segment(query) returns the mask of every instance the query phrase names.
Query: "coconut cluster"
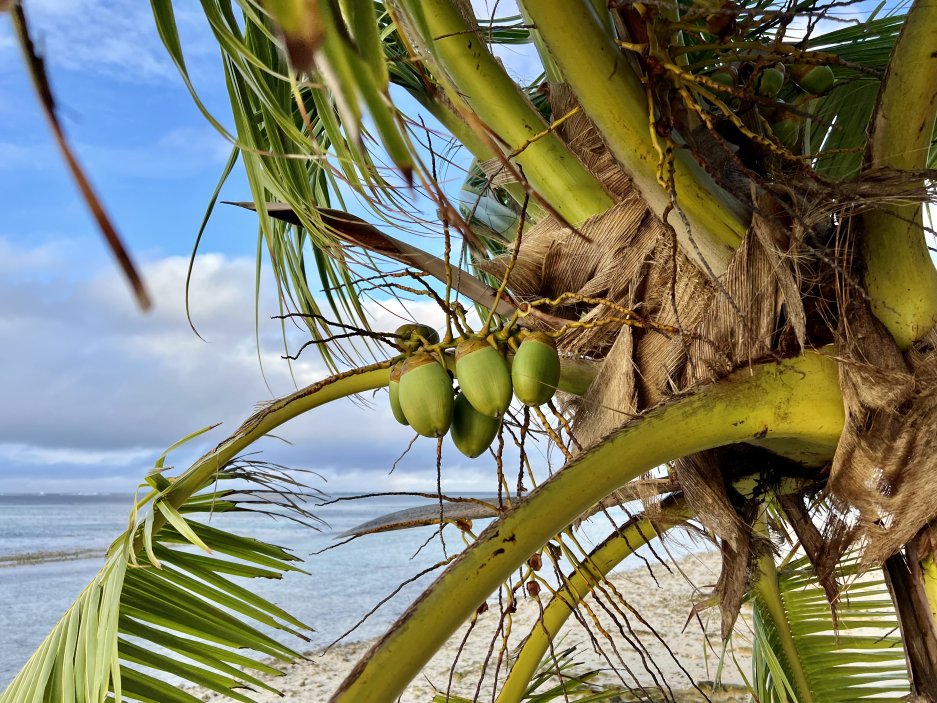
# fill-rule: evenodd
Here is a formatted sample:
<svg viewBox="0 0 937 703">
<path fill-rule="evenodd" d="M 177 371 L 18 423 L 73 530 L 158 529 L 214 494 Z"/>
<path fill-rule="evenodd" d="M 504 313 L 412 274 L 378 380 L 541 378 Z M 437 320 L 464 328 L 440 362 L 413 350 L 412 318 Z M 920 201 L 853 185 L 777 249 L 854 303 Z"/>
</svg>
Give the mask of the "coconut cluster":
<svg viewBox="0 0 937 703">
<path fill-rule="evenodd" d="M 772 135 L 786 148 L 795 149 L 800 140 L 806 103 L 827 92 L 834 86 L 835 78 L 831 66 L 799 63 L 789 65 L 779 62 L 768 66 L 755 66 L 750 63 L 744 63 L 738 66 L 733 64 L 720 67 L 708 75 L 712 80 L 729 88 L 742 88 L 752 94 L 765 98 L 776 99 L 785 85 L 791 81 L 803 92 L 788 104 L 778 99 L 775 110 L 767 110 Z"/>
<path fill-rule="evenodd" d="M 555 342 L 550 336 L 537 332 L 527 334 L 520 343 L 510 365 L 505 355 L 505 346 L 492 336 L 463 338 L 455 347 L 455 372 L 459 385 L 459 393 L 454 390 L 452 377 L 443 362 L 442 351 L 426 349 L 440 344 L 436 331 L 424 325 L 405 325 L 397 330 L 398 343 L 408 356 L 392 368 L 389 389 L 391 409 L 398 422 L 411 426 L 419 435 L 438 438 L 450 433 L 455 446 L 470 459 L 482 455 L 497 435 L 504 415 L 514 396 L 526 406 L 539 406 L 549 401 L 555 392 L 560 376 L 560 364 Z"/>
</svg>

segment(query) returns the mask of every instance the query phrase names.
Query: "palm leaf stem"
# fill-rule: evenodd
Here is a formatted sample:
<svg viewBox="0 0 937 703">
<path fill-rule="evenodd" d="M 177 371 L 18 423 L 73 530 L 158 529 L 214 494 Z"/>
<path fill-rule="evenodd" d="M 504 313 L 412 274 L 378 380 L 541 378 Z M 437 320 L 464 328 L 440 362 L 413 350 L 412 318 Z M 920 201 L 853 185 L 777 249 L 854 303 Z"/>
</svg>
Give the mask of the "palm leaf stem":
<svg viewBox="0 0 937 703">
<path fill-rule="evenodd" d="M 476 33 L 449 0 L 401 0 L 400 5 L 406 11 L 412 42 L 426 49 L 453 83 L 445 88 L 453 103 L 464 102 L 501 144 L 536 192 L 568 222 L 575 226 L 611 207 L 613 202 L 601 183 L 592 175 L 547 124 Z"/>
<path fill-rule="evenodd" d="M 453 290 L 490 310 L 493 306 L 496 313 L 509 317 L 517 312 L 518 304 L 503 292 L 499 295 L 495 289 L 466 271 L 453 265 L 447 265 L 445 261 L 414 246 L 385 234 L 372 225 L 354 215 L 337 210 L 322 207 L 316 209 L 325 227 L 341 241 L 381 255 L 415 269 L 429 274 L 442 283 L 451 283 Z M 268 203 L 265 209 L 266 215 L 296 225 L 301 225 L 296 211 L 286 203 Z M 531 308 L 529 315 L 554 328 L 558 328 L 569 321 Z M 256 212 L 256 203 L 244 202 L 230 203 Z"/>
<path fill-rule="evenodd" d="M 661 158 L 650 137 L 653 116 L 649 114 L 645 88 L 587 0 L 572 0 L 578 7 L 571 9 L 569 0 L 528 0 L 524 5 L 582 105 L 618 161 L 633 178 L 638 189 L 658 217 L 663 217 L 672 208 L 672 196 L 658 181 L 657 171 Z M 695 246 L 688 240 L 691 236 L 711 269 L 717 273 L 724 271 L 732 252 L 739 244 L 747 229 L 747 217 L 737 202 L 721 192 L 711 178 L 689 158 L 680 153 L 674 160 L 674 188 L 678 204 L 689 222 L 689 230 L 675 213 L 671 218 L 686 252 L 694 258 Z"/>
<path fill-rule="evenodd" d="M 607 575 L 613 568 L 643 545 L 660 536 L 666 531 L 692 517 L 692 513 L 684 497 L 670 498 L 660 505 L 664 513 L 652 520 L 644 514 L 637 515 L 599 545 L 578 564 L 552 598 L 520 647 L 520 651 L 498 696 L 497 703 L 519 703 L 529 689 L 529 684 L 550 645 L 579 604 Z"/>
<path fill-rule="evenodd" d="M 173 482 L 172 486 L 165 491 L 163 500 L 177 510 L 197 491 L 209 482 L 212 476 L 236 457 L 244 449 L 283 423 L 316 407 L 340 398 L 385 386 L 389 383 L 390 361 L 340 373 L 323 381 L 301 389 L 270 404 L 243 423 L 233 435 L 198 460 Z M 161 513 L 154 516 L 153 531 L 158 531 L 165 523 L 165 516 Z"/>
<path fill-rule="evenodd" d="M 781 643 L 786 666 L 784 667 L 790 678 L 788 682 L 794 689 L 798 703 L 813 703 L 814 699 L 796 648 L 781 596 L 778 573 L 773 552 L 769 553 L 758 559 L 759 575 L 755 587 L 755 591 L 765 611 L 769 614 L 773 626 Z M 763 522 L 758 524 L 766 531 L 766 527 Z"/>
<path fill-rule="evenodd" d="M 234 434 L 198 460 L 182 474 L 164 491 L 161 500 L 177 510 L 218 471 L 230 462 L 247 447 L 290 419 L 337 399 L 387 386 L 389 382 L 390 368 L 396 358 L 361 368 L 343 372 L 294 392 L 269 404 L 243 423 Z M 597 368 L 586 360 L 564 359 L 561 364 L 561 375 L 558 388 L 574 394 L 583 394 L 594 377 Z M 152 531 L 158 531 L 166 522 L 165 514 L 158 512 L 154 515 Z M 454 358 L 447 356 L 447 361 L 454 369 Z M 142 536 L 138 536 L 137 548 L 142 546 Z"/>
<path fill-rule="evenodd" d="M 937 7 L 931 0 L 916 0 L 911 8 L 893 51 L 874 117 L 868 155 L 870 169 L 918 170 L 926 167 L 932 143 L 937 109 Z M 928 332 L 937 322 L 937 271 L 929 254 L 924 237 L 922 203 L 908 203 L 888 206 L 868 213 L 863 217 L 865 228 L 864 252 L 866 264 L 866 283 L 873 311 L 889 330 L 901 348 L 905 349 Z M 909 189 L 920 184 L 908 183 Z"/>
<path fill-rule="evenodd" d="M 828 448 L 831 456 L 843 427 L 844 415 L 836 364 L 824 355 L 810 353 L 798 359 L 760 365 L 742 371 L 650 410 L 568 464 L 504 517 L 492 524 L 434 583 L 355 667 L 332 699 L 333 703 L 367 700 L 395 700 L 430 657 L 504 580 L 541 546 L 599 500 L 642 473 L 669 460 L 717 446 L 764 436 L 807 439 Z"/>
</svg>

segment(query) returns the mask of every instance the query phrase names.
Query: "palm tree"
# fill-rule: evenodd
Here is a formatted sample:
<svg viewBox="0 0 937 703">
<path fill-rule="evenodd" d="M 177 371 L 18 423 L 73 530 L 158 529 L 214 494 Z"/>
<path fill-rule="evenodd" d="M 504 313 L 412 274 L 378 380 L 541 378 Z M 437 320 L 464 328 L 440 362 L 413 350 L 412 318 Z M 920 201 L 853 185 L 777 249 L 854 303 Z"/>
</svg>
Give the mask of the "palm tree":
<svg viewBox="0 0 937 703">
<path fill-rule="evenodd" d="M 499 502 L 476 513 L 499 516 L 374 646 L 335 693 L 333 701 L 393 701 L 442 643 L 494 592 L 549 542 L 562 546 L 570 525 L 591 509 L 644 496 L 645 509 L 591 552 L 572 558 L 571 572 L 524 643 L 497 700 L 519 701 L 570 610 L 638 545 L 692 519 L 718 542 L 723 571 L 709 604 L 719 604 L 726 638 L 746 597 L 754 603 L 757 634 L 752 688 L 759 701 L 852 701 L 871 696 L 937 701 L 937 638 L 931 465 L 936 433 L 934 366 L 937 278 L 925 241 L 924 204 L 932 195 L 937 105 L 937 7 L 924 2 L 836 25 L 839 3 L 690 2 L 634 4 L 588 0 L 522 0 L 519 17 L 479 18 L 465 0 L 277 0 L 203 1 L 202 7 L 220 46 L 236 129 L 222 183 L 240 158 L 248 177 L 263 239 L 285 306 L 337 373 L 257 411 L 235 434 L 171 481 L 159 463 L 125 533 L 111 547 L 106 565 L 15 680 L 0 701 L 90 700 L 191 701 L 193 697 L 134 668 L 146 664 L 247 701 L 237 685 L 265 685 L 236 667 L 267 668 L 237 649 L 288 659 L 296 654 L 247 623 L 251 620 L 299 634 L 302 625 L 224 575 L 271 577 L 295 567 L 286 551 L 193 520 L 200 511 L 249 509 L 257 497 L 291 505 L 298 488 L 287 473 L 237 458 L 247 446 L 291 418 L 332 400 L 390 384 L 392 366 L 419 351 L 472 386 L 451 355 L 460 340 L 474 336 L 512 357 L 525 337 L 541 331 L 558 346 L 565 404 L 519 409 L 497 428 L 524 441 L 540 432 L 567 458 L 566 465 L 525 497 L 499 481 Z M 371 331 L 362 300 L 374 287 L 402 298 L 428 296 L 448 315 L 440 341 L 418 329 L 402 335 Z M 543 63 L 543 81 L 520 87 L 491 52 L 499 44 L 533 42 Z M 170 1 L 151 0 L 160 34 L 195 99 Z M 441 128 L 472 155 L 460 201 L 439 175 L 449 158 Z M 440 241 L 420 248 L 382 232 L 384 225 L 436 233 Z M 412 183 L 434 203 L 439 221 L 421 221 L 406 198 Z M 349 193 L 356 195 L 379 224 L 343 211 Z M 212 487 L 229 477 L 255 481 L 254 492 Z M 789 532 L 798 545 L 788 559 L 777 553 L 776 540 Z M 429 127 L 406 115 L 417 104 L 442 127 Z M 473 331 L 463 300 L 476 304 L 482 329 Z M 151 644 L 190 658 L 186 665 L 149 650 Z M 882 568 L 883 579 L 855 581 L 853 575 Z M 455 520 L 440 496 L 439 524 Z M 662 466 L 667 480 L 640 479 Z M 212 557 L 190 552 L 188 544 L 212 550 Z M 378 360 L 351 369 L 369 352 Z M 325 308 L 312 291 L 325 287 Z"/>
</svg>

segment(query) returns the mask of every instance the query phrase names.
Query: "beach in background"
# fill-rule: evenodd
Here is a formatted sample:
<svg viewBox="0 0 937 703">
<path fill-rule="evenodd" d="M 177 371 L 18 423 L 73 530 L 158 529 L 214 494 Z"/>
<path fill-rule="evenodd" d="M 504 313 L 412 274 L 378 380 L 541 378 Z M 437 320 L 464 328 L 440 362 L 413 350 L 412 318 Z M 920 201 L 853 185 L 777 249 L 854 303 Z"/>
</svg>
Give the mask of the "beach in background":
<svg viewBox="0 0 937 703">
<path fill-rule="evenodd" d="M 411 497 L 389 496 L 337 502 L 314 510 L 327 524 L 320 533 L 289 521 L 249 515 L 218 515 L 212 524 L 289 548 L 306 562 L 302 565 L 310 574 L 288 574 L 280 581 L 253 580 L 250 587 L 289 611 L 314 628 L 307 643 L 289 644 L 313 655 L 276 683 L 297 700 L 324 700 L 367 647 L 368 642 L 383 632 L 434 578 L 435 571 L 409 584 L 358 628 L 359 619 L 401 583 L 442 560 L 442 551 L 431 527 L 368 536 L 337 547 L 336 535 L 383 514 L 428 501 Z M 0 640 L 0 687 L 6 685 L 100 567 L 106 547 L 126 526 L 131 504 L 130 496 L 98 495 L 0 495 L 0 627 L 5 634 Z M 706 700 L 691 688 L 690 678 L 700 682 L 715 678 L 718 652 L 708 647 L 696 620 L 683 630 L 694 596 L 681 570 L 699 585 L 716 583 L 718 561 L 711 555 L 690 554 L 677 540 L 670 545 L 681 567 L 669 571 L 649 555 L 630 557 L 613 580 L 618 591 L 647 622 L 630 613 L 630 627 L 619 617 L 627 636 L 651 653 L 647 661 L 626 645 L 618 649 L 634 676 L 624 675 L 629 686 L 643 685 L 650 691 L 666 679 L 675 690 L 690 689 L 677 700 Z M 453 692 L 474 695 L 499 619 L 497 603 L 494 599 L 460 655 L 453 680 Z M 404 700 L 429 701 L 434 686 L 445 688 L 461 634 L 435 658 Z M 585 668 L 610 669 L 612 664 L 594 651 L 587 632 L 574 625 L 564 639 L 564 646 L 578 645 L 575 660 Z M 518 644 L 540 612 L 536 601 L 524 600 L 513 618 L 516 635 L 511 646 Z M 581 539 L 585 547 L 603 538 L 609 527 L 603 518 L 584 530 Z M 735 649 L 747 674 L 748 650 L 743 629 Z M 737 685 L 743 682 L 731 661 L 722 676 L 723 681 Z M 449 529 L 446 537 L 450 550 L 462 548 L 457 531 Z M 321 651 L 350 630 L 344 641 L 322 656 Z M 710 615 L 709 633 L 719 632 L 715 617 Z M 493 679 L 481 683 L 489 699 Z M 623 683 L 607 672 L 601 681 Z M 672 657 L 653 632 L 671 645 Z M 603 648 L 615 662 L 617 654 L 607 645 Z M 475 530 L 480 532 L 485 522 L 476 522 Z M 199 694 L 206 700 L 216 700 L 209 694 Z M 489 662 L 489 679 L 496 667 Z M 655 581 L 647 569 L 652 562 Z M 497 661 L 499 644 L 491 661 Z"/>
</svg>

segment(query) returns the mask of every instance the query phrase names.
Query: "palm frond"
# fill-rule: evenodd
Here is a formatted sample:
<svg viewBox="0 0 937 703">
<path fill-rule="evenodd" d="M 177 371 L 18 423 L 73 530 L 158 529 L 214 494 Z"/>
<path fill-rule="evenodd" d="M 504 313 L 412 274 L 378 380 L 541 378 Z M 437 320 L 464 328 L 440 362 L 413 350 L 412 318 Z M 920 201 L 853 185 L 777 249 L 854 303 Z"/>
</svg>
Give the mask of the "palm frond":
<svg viewBox="0 0 937 703">
<path fill-rule="evenodd" d="M 297 557 L 282 548 L 216 527 L 195 518 L 251 510 L 252 490 L 205 490 L 195 494 L 177 510 L 165 497 L 173 484 L 159 474 L 165 454 L 147 479 L 150 486 L 159 486 L 133 507 L 129 529 L 113 543 L 102 569 L 69 609 L 2 695 L 2 703 L 91 703 L 107 699 L 156 703 L 193 703 L 199 700 L 182 687 L 195 685 L 226 695 L 229 699 L 249 703 L 255 690 L 279 691 L 264 680 L 280 673 L 264 660 L 292 661 L 302 655 L 279 640 L 305 641 L 309 627 L 238 581 L 258 578 L 279 579 L 287 572 L 298 572 Z M 294 499 L 302 496 L 291 484 L 277 486 L 280 495 Z M 293 501 L 278 500 L 280 515 L 289 510 L 304 513 Z M 261 472 L 261 485 L 270 486 L 272 473 Z M 162 515 L 167 524 L 156 529 L 156 515 Z M 239 461 L 239 478 L 251 478 Z M 155 678 L 149 670 L 160 670 L 162 678 Z"/>
<path fill-rule="evenodd" d="M 909 690 L 904 651 L 897 631 L 898 621 L 887 588 L 879 572 L 860 575 L 856 559 L 848 558 L 840 565 L 838 576 L 849 585 L 836 604 L 835 619 L 823 589 L 816 580 L 812 566 L 806 557 L 797 559 L 776 570 L 772 556 L 762 559 L 762 574 L 754 596 L 753 689 L 762 703 L 834 703 L 869 699 L 895 702 L 905 700 Z"/>
</svg>

